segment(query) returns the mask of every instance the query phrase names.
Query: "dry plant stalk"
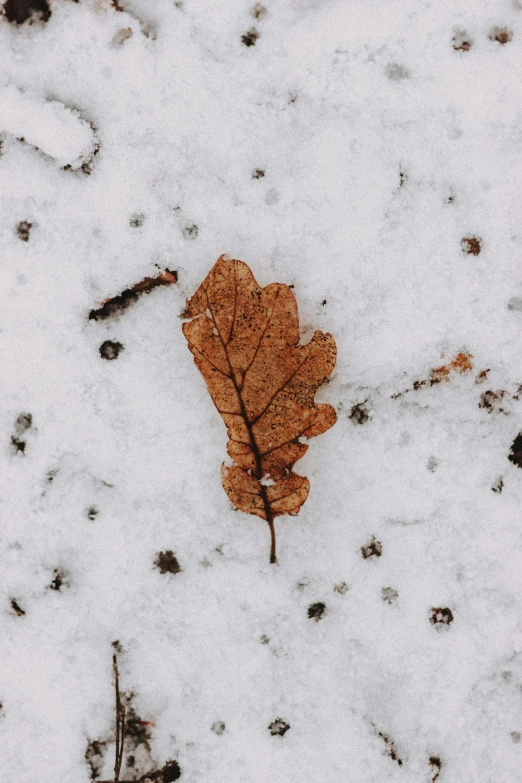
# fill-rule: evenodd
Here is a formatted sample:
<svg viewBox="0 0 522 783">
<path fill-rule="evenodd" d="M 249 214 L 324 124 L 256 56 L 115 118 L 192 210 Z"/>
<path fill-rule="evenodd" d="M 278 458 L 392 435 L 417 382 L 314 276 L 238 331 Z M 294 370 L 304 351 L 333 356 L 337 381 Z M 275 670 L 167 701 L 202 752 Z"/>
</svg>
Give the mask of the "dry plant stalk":
<svg viewBox="0 0 522 783">
<path fill-rule="evenodd" d="M 133 781 L 120 780 L 124 749 L 125 733 L 128 724 L 126 720 L 127 712 L 122 702 L 119 684 L 119 673 L 117 657 L 118 643 L 114 642 L 113 646 L 115 650 L 113 654 L 113 668 L 115 692 L 115 712 L 116 716 L 115 749 L 114 779 L 110 781 L 100 781 L 96 783 L 133 783 Z M 181 775 L 179 764 L 174 760 L 168 760 L 162 768 L 153 770 L 143 775 L 138 779 L 137 783 L 172 783 L 178 780 Z M 139 721 L 143 725 L 154 725 L 149 722 Z"/>
<path fill-rule="evenodd" d="M 196 365 L 203 375 L 212 398 L 228 429 L 228 453 L 234 465 L 222 468 L 222 484 L 233 505 L 244 512 L 256 515 L 267 521 L 271 535 L 270 563 L 276 563 L 275 517 L 286 514 L 296 515 L 308 496 L 309 480 L 291 471 L 294 465 L 307 451 L 308 446 L 300 442 L 301 437 L 311 438 L 328 430 L 336 422 L 336 413 L 331 405 L 314 403 L 315 393 L 331 374 L 336 360 L 336 345 L 332 335 L 316 331 L 308 344 L 299 346 L 299 320 L 296 300 L 288 285 L 274 283 L 260 289 L 247 264 L 221 256 L 187 305 L 183 316 L 191 320 L 183 324 L 183 330 Z"/>
</svg>

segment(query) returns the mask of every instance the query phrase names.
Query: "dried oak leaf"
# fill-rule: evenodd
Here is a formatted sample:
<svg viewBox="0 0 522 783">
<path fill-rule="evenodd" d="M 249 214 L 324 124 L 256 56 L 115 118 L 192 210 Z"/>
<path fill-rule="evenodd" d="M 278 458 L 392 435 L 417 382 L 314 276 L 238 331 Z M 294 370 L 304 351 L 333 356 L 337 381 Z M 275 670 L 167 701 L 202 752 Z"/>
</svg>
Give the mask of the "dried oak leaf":
<svg viewBox="0 0 522 783">
<path fill-rule="evenodd" d="M 212 398 L 228 429 L 228 453 L 234 462 L 232 467 L 222 467 L 222 484 L 233 505 L 244 512 L 256 515 L 267 521 L 271 534 L 270 563 L 276 562 L 274 518 L 285 514 L 296 515 L 308 496 L 309 480 L 291 471 L 294 465 L 309 448 L 299 441 L 301 437 L 311 438 L 328 430 L 337 421 L 333 406 L 313 403 L 315 394 L 331 373 L 336 360 L 336 346 L 332 335 L 316 331 L 309 344 L 299 345 L 299 320 L 296 300 L 288 285 L 274 283 L 260 289 L 247 264 L 221 256 L 187 305 L 184 317 L 193 319 L 182 326 L 196 365 L 203 375 Z"/>
</svg>

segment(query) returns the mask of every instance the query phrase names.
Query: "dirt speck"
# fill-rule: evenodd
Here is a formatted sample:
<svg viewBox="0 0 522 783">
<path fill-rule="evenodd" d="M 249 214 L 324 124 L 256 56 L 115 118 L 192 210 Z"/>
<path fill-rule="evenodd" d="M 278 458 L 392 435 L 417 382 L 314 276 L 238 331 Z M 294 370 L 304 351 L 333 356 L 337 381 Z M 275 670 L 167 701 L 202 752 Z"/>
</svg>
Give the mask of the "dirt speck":
<svg viewBox="0 0 522 783">
<path fill-rule="evenodd" d="M 502 492 L 504 485 L 503 477 L 499 476 L 492 485 L 491 488 L 492 491 L 498 494 Z"/>
<path fill-rule="evenodd" d="M 138 779 L 143 783 L 173 783 L 181 777 L 181 769 L 177 761 L 171 760 L 166 763 L 161 770 L 148 773 Z"/>
<path fill-rule="evenodd" d="M 382 600 L 390 605 L 394 604 L 398 598 L 398 591 L 390 587 L 382 588 L 381 593 Z"/>
<path fill-rule="evenodd" d="M 11 608 L 16 615 L 19 616 L 25 616 L 26 612 L 25 611 L 20 605 L 17 599 L 13 598 L 12 598 L 10 602 Z"/>
<path fill-rule="evenodd" d="M 270 724 L 268 728 L 272 736 L 283 736 L 290 729 L 290 725 L 285 721 L 279 718 L 278 718 Z"/>
<path fill-rule="evenodd" d="M 361 553 L 364 559 L 376 558 L 382 556 L 382 543 L 376 539 L 372 536 L 369 542 L 361 547 Z"/>
<path fill-rule="evenodd" d="M 53 574 L 53 578 L 51 582 L 48 586 L 48 589 L 56 591 L 60 591 L 63 586 L 67 586 L 66 578 L 64 573 L 59 569 L 54 569 Z"/>
<path fill-rule="evenodd" d="M 261 20 L 266 15 L 267 11 L 266 7 L 264 7 L 261 3 L 257 3 L 250 9 L 250 13 L 253 18 L 257 20 Z"/>
<path fill-rule="evenodd" d="M 15 422 L 15 432 L 20 435 L 32 427 L 32 414 L 28 413 L 20 413 Z"/>
<path fill-rule="evenodd" d="M 255 45 L 260 36 L 258 31 L 254 27 L 245 34 L 241 36 L 241 41 L 245 46 L 250 47 Z"/>
<path fill-rule="evenodd" d="M 198 237 L 199 231 L 199 227 L 195 224 L 189 224 L 184 227 L 183 232 L 183 237 L 188 240 L 194 240 Z"/>
<path fill-rule="evenodd" d="M 505 394 L 505 390 L 486 390 L 481 396 L 478 405 L 478 407 L 485 410 L 489 413 L 496 411 L 501 413 L 506 412 L 500 406 Z"/>
<path fill-rule="evenodd" d="M 26 441 L 22 440 L 15 436 L 11 436 L 11 448 L 13 453 L 17 455 L 19 454 L 23 456 L 25 453 L 26 445 Z"/>
<path fill-rule="evenodd" d="M 252 175 L 252 179 L 256 179 L 257 180 L 262 179 L 265 175 L 265 170 L 259 169 L 258 168 L 253 170 Z"/>
<path fill-rule="evenodd" d="M 321 602 L 317 602 L 309 606 L 307 611 L 309 619 L 313 619 L 317 622 L 323 617 L 326 611 L 326 607 L 325 603 Z"/>
<path fill-rule="evenodd" d="M 508 459 L 515 465 L 520 468 L 522 468 L 522 433 L 519 433 L 514 440 L 511 447 L 510 451 L 508 455 Z"/>
<path fill-rule="evenodd" d="M 142 213 L 137 213 L 132 215 L 129 221 L 130 226 L 135 228 L 140 227 L 144 224 L 145 220 L 145 215 Z"/>
<path fill-rule="evenodd" d="M 91 506 L 88 510 L 87 512 L 87 516 L 89 520 L 94 521 L 98 515 L 99 511 L 95 506 Z"/>
<path fill-rule="evenodd" d="M 20 239 L 25 242 L 28 242 L 30 235 L 30 231 L 33 224 L 26 221 L 21 221 L 17 226 L 17 234 Z"/>
<path fill-rule="evenodd" d="M 47 0 L 6 0 L 3 7 L 4 14 L 10 22 L 20 25 L 27 21 L 31 24 L 36 20 L 47 22 L 51 15 L 51 9 Z"/>
<path fill-rule="evenodd" d="M 457 30 L 453 38 L 453 46 L 454 50 L 466 52 L 470 50 L 473 44 L 473 39 L 463 30 Z"/>
<path fill-rule="evenodd" d="M 469 255 L 478 256 L 482 250 L 481 243 L 482 240 L 478 237 L 473 235 L 462 237 L 461 246 L 462 252 Z"/>
<path fill-rule="evenodd" d="M 446 627 L 450 625 L 453 621 L 453 614 L 451 609 L 447 607 L 439 607 L 437 608 L 432 608 L 429 620 L 431 624 L 437 627 Z"/>
<path fill-rule="evenodd" d="M 430 783 L 435 783 L 439 777 L 442 767 L 442 763 L 441 759 L 437 756 L 430 756 L 429 760 L 429 764 L 431 768 L 431 775 L 432 775 Z"/>
<path fill-rule="evenodd" d="M 88 742 L 88 744 L 84 756 L 86 762 L 90 768 L 91 772 L 91 780 L 96 780 L 99 776 L 102 770 L 105 756 L 107 749 L 107 743 L 99 740 L 93 740 Z"/>
<path fill-rule="evenodd" d="M 438 462 L 436 458 L 433 455 L 429 457 L 429 458 L 426 466 L 429 472 L 434 473 L 439 463 Z"/>
<path fill-rule="evenodd" d="M 512 31 L 508 27 L 504 27 L 494 26 L 490 31 L 488 36 L 491 41 L 495 41 L 503 45 L 507 43 L 512 41 L 513 37 Z"/>
<path fill-rule="evenodd" d="M 216 721 L 211 727 L 213 732 L 219 736 L 223 734 L 225 730 L 226 727 L 224 722 L 220 721 Z"/>
<path fill-rule="evenodd" d="M 344 581 L 339 583 L 334 586 L 334 591 L 340 594 L 340 595 L 344 595 L 348 592 L 349 588 L 347 584 Z"/>
<path fill-rule="evenodd" d="M 366 401 L 355 404 L 351 409 L 348 417 L 352 423 L 356 424 L 361 425 L 365 424 L 370 418 L 369 412 L 369 408 Z"/>
<path fill-rule="evenodd" d="M 122 344 L 118 342 L 107 340 L 100 346 L 99 350 L 101 357 L 109 361 L 117 359 L 120 353 L 124 348 Z"/>
<path fill-rule="evenodd" d="M 167 550 L 158 553 L 154 562 L 155 567 L 159 569 L 160 573 L 164 574 L 168 573 L 177 574 L 182 570 L 176 557 L 172 550 Z"/>
<path fill-rule="evenodd" d="M 382 732 L 378 732 L 378 736 L 385 742 L 386 748 L 385 753 L 400 766 L 403 764 L 402 759 L 399 757 L 397 747 L 395 743 L 389 735 Z"/>
</svg>

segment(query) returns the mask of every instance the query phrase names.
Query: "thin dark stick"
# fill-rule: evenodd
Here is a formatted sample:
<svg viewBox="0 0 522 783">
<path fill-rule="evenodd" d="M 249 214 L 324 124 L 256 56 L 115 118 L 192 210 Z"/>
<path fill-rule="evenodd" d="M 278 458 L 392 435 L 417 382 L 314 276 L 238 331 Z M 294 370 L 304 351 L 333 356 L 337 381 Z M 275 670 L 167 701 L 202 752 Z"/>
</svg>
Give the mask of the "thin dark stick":
<svg viewBox="0 0 522 783">
<path fill-rule="evenodd" d="M 270 561 L 271 564 L 277 564 L 276 549 L 276 538 L 274 522 L 273 518 L 268 520 L 270 530 L 271 538 Z"/>
<path fill-rule="evenodd" d="M 114 783 L 119 783 L 119 778 L 123 756 L 124 740 L 125 718 L 125 709 L 121 703 L 121 699 L 119 685 L 119 671 L 117 661 L 117 654 L 113 653 L 113 669 L 115 681 L 115 697 L 116 719 L 116 747 L 114 773 Z"/>
</svg>

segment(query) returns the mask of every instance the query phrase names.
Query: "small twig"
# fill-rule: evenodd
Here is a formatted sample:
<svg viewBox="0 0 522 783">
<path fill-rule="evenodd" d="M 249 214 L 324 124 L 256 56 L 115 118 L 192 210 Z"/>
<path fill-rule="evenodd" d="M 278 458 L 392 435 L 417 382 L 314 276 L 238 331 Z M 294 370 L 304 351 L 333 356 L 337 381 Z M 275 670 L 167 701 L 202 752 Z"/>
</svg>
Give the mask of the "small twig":
<svg viewBox="0 0 522 783">
<path fill-rule="evenodd" d="M 116 747 L 114 773 L 114 783 L 120 783 L 119 778 L 123 757 L 124 741 L 125 719 L 125 708 L 122 704 L 119 686 L 119 672 L 117 660 L 117 652 L 113 652 L 113 670 L 115 681 L 115 697 L 116 719 Z"/>
<path fill-rule="evenodd" d="M 89 314 L 89 320 L 103 320 L 115 315 L 119 315 L 137 300 L 144 293 L 148 293 L 155 288 L 162 286 L 167 286 L 178 282 L 178 272 L 167 269 L 153 278 L 147 277 L 115 296 L 111 298 L 106 299 L 99 308 L 91 310 Z"/>
<path fill-rule="evenodd" d="M 117 642 L 113 643 L 114 648 L 113 659 L 113 668 L 115 691 L 116 733 L 116 744 L 115 753 L 114 776 L 113 780 L 109 781 L 97 781 L 97 783 L 133 783 L 132 781 L 120 780 L 120 776 L 123 760 L 125 732 L 126 726 L 126 709 L 121 700 L 121 694 L 119 684 L 119 673 L 117 657 L 119 646 Z M 143 783 L 162 783 L 165 779 L 165 775 L 169 775 L 168 780 L 177 780 L 181 773 L 179 766 L 175 760 L 170 760 L 161 770 L 155 770 L 146 774 L 138 779 Z M 136 723 L 144 726 L 155 725 L 153 722 L 137 720 Z"/>
</svg>

